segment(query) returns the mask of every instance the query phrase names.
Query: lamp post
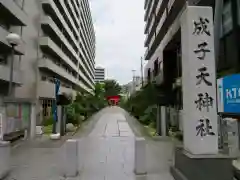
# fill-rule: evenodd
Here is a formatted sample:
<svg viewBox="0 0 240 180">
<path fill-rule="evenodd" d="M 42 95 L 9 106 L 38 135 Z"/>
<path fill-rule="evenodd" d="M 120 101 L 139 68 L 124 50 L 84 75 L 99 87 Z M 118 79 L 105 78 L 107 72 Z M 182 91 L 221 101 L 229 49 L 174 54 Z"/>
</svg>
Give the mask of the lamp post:
<svg viewBox="0 0 240 180">
<path fill-rule="evenodd" d="M 14 56 L 15 48 L 14 50 L 15 46 L 16 46 L 20 44 L 20 39 L 21 39 L 19 35 L 14 33 L 9 33 L 11 34 L 8 34 L 6 38 L 7 42 L 11 45 L 11 50 L 10 71 L 9 87 L 8 95 L 10 96 L 12 95 L 12 91 L 13 77 L 13 70 Z"/>
</svg>

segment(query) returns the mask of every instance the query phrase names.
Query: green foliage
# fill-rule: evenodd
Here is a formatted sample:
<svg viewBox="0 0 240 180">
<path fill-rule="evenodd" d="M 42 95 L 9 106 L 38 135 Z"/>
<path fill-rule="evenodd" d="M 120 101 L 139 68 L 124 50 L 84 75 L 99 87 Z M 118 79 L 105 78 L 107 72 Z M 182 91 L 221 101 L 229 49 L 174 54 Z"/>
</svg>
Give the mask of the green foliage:
<svg viewBox="0 0 240 180">
<path fill-rule="evenodd" d="M 132 113 L 135 117 L 139 118 L 139 117 L 144 115 L 145 114 L 144 111 L 149 107 L 153 105 L 157 104 L 157 96 L 158 92 L 154 86 L 153 84 L 149 83 L 148 85 L 143 88 L 139 91 L 132 95 L 122 107 L 126 109 L 128 111 Z"/>
<path fill-rule="evenodd" d="M 44 118 L 43 120 L 43 124 L 42 122 L 43 126 L 49 126 L 53 124 L 53 116 L 52 116 L 48 118 Z"/>
<path fill-rule="evenodd" d="M 96 83 L 95 86 L 94 91 L 93 89 L 94 94 L 81 93 L 81 92 L 78 93 L 75 99 L 71 104 L 67 106 L 67 115 L 68 123 L 71 123 L 77 125 L 81 124 L 81 122 L 85 120 L 90 117 L 90 116 L 106 106 L 108 104 L 107 103 L 104 96 L 105 89 L 104 91 L 104 84 Z"/>
<path fill-rule="evenodd" d="M 151 105 L 153 106 L 150 106 L 145 110 L 143 115 L 139 118 L 140 122 L 146 125 L 149 125 L 151 123 L 153 126 L 153 128 L 155 123 L 152 123 L 156 121 L 157 115 L 157 106 L 155 105 Z"/>
<path fill-rule="evenodd" d="M 121 102 L 120 105 L 123 108 L 128 111 L 134 116 L 143 124 L 149 126 L 151 126 L 151 128 L 155 128 L 156 126 L 157 112 L 157 102 L 158 98 L 157 97 L 159 92 L 156 89 L 153 84 L 150 83 L 144 87 L 139 91 L 138 91 L 129 98 L 124 101 Z"/>
<path fill-rule="evenodd" d="M 122 89 L 118 82 L 115 80 L 105 80 L 104 85 L 105 94 L 104 92 L 105 96 L 105 97 L 110 96 L 119 95 L 121 93 L 121 89 Z"/>
<path fill-rule="evenodd" d="M 52 132 L 53 125 L 47 125 L 49 126 L 44 126 L 43 129 L 44 134 L 51 134 Z"/>
<path fill-rule="evenodd" d="M 71 123 L 75 125 L 80 125 L 82 121 L 80 119 L 81 113 L 83 110 L 81 104 L 80 104 L 76 102 L 72 102 L 72 104 L 71 104 L 66 107 L 67 115 L 67 123 Z"/>
</svg>

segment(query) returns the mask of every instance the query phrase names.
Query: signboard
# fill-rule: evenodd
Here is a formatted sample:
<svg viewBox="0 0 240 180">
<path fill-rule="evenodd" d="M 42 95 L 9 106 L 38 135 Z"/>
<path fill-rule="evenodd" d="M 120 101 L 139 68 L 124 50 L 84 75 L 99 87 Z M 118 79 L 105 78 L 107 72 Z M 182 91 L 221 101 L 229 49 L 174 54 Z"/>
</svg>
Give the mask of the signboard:
<svg viewBox="0 0 240 180">
<path fill-rule="evenodd" d="M 216 101 L 216 93 L 215 60 L 214 45 L 213 22 L 213 14 L 212 7 L 188 6 L 182 16 L 181 21 L 182 70 L 183 74 L 182 77 L 183 99 L 183 117 L 184 149 L 193 154 L 218 154 L 218 125 Z"/>
<path fill-rule="evenodd" d="M 240 112 L 240 74 L 234 74 L 218 79 L 217 81 L 218 107 L 218 112 L 222 113 L 239 114 Z"/>
<path fill-rule="evenodd" d="M 57 104 L 58 98 L 57 100 L 60 88 L 60 81 L 57 79 L 56 78 L 55 85 L 55 100 L 53 106 L 53 117 L 54 121 L 58 122 L 56 121 L 58 121 L 57 112 Z"/>
</svg>

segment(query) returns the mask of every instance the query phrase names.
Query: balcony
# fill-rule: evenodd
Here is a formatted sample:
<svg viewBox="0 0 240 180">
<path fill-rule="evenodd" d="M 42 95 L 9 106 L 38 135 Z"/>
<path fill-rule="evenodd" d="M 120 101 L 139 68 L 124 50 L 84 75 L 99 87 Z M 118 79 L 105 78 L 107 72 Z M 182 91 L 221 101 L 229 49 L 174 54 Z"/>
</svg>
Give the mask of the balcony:
<svg viewBox="0 0 240 180">
<path fill-rule="evenodd" d="M 42 69 L 46 69 L 52 72 L 65 79 L 66 80 L 67 80 L 79 87 L 85 89 L 87 92 L 89 88 L 84 84 L 76 78 L 67 72 L 62 68 L 57 65 L 50 60 L 48 59 L 41 59 L 40 61 L 39 59 L 38 67 Z M 91 88 L 93 86 L 88 80 L 87 83 Z M 80 74 L 80 77 L 84 75 L 82 74 Z M 86 82 L 87 79 L 85 79 Z"/>
<path fill-rule="evenodd" d="M 146 20 L 146 22 L 144 30 L 145 35 L 146 34 L 150 32 L 153 24 L 155 20 L 155 16 L 153 13 L 149 18 L 147 22 Z"/>
<path fill-rule="evenodd" d="M 46 16 L 44 16 L 41 21 L 41 25 L 43 30 L 48 33 L 48 34 L 51 38 L 56 40 L 61 41 L 61 43 L 65 46 L 69 53 L 71 53 L 71 55 L 75 57 L 76 61 L 77 61 L 79 57 L 77 56 L 77 52 L 75 52 L 75 51 L 69 43 L 69 42 L 60 30 L 55 23 L 51 18 L 52 17 Z"/>
<path fill-rule="evenodd" d="M 9 82 L 10 80 L 10 67 L 6 65 L 0 65 L 0 80 Z M 19 70 L 14 70 L 13 73 L 13 83 L 18 84 L 20 85 L 22 82 L 22 72 Z"/>
<path fill-rule="evenodd" d="M 156 8 L 156 16 L 158 14 L 162 5 L 163 1 L 164 0 L 159 0 L 157 5 Z"/>
<path fill-rule="evenodd" d="M 49 98 L 54 99 L 55 97 L 55 84 L 51 83 L 52 82 L 43 81 L 39 81 L 38 96 L 44 98 Z M 61 86 L 60 87 L 60 94 L 64 93 L 69 95 L 70 94 L 76 94 L 75 91 L 75 90 Z"/>
<path fill-rule="evenodd" d="M 144 5 L 144 9 L 148 8 L 147 7 L 147 3 L 148 5 L 149 0 L 145 0 Z"/>
<path fill-rule="evenodd" d="M 147 6 L 145 11 L 144 20 L 145 22 L 147 19 L 148 15 L 150 11 L 150 9 L 153 4 L 155 0 L 148 0 Z"/>
<path fill-rule="evenodd" d="M 60 4 L 62 8 L 65 12 L 65 14 L 68 20 L 72 27 L 72 31 L 73 29 L 75 33 L 78 37 L 79 39 L 80 34 L 79 36 L 79 31 L 76 26 L 73 20 L 74 17 L 71 16 L 66 6 L 65 5 L 64 1 L 63 0 L 59 0 L 59 6 Z M 74 38 L 76 39 L 75 36 Z"/>
<path fill-rule="evenodd" d="M 174 31 L 176 31 L 175 27 L 179 22 L 178 18 L 179 18 L 181 14 L 180 14 L 184 7 L 186 2 L 185 0 L 180 0 L 176 1 L 167 1 L 170 3 L 162 5 L 160 9 L 161 9 L 157 16 L 157 21 L 159 25 L 158 29 L 158 33 L 155 41 L 151 47 L 149 45 L 149 49 L 146 59 L 150 58 L 152 56 L 167 33 L 174 34 Z M 171 10 L 166 12 L 166 7 L 164 6 L 169 6 L 167 7 Z M 150 39 L 150 37 L 147 38 Z M 162 17 L 162 21 L 161 19 Z M 163 22 L 160 22 L 161 21 Z M 160 27 L 162 28 L 159 28 Z"/>
<path fill-rule="evenodd" d="M 144 59 L 147 60 L 149 59 L 146 59 L 146 58 L 148 54 L 149 48 L 146 48 L 144 55 Z"/>
<path fill-rule="evenodd" d="M 68 35 L 69 36 L 65 38 L 67 38 L 69 42 L 73 42 L 75 47 L 79 50 L 83 58 L 84 59 L 79 61 L 83 69 L 88 75 L 90 78 L 92 73 L 92 77 L 94 75 L 90 70 L 90 72 L 86 70 L 86 67 L 84 66 L 82 61 L 84 60 L 87 65 L 89 68 L 90 69 L 89 63 L 88 62 L 82 51 L 83 51 L 82 48 L 81 49 L 79 43 L 76 39 L 72 31 L 68 26 L 68 25 L 56 5 L 52 0 L 42 0 L 42 4 L 44 11 L 51 15 L 51 17 L 55 23 L 56 22 L 57 22 L 63 25 L 64 28 Z M 64 7 L 65 11 L 67 12 L 65 5 L 63 6 L 61 3 L 61 7 Z M 75 31 L 77 32 L 76 28 L 75 26 Z M 67 15 L 69 15 L 70 14 L 68 12 Z M 56 20 L 53 19 L 54 17 Z M 71 16 L 67 16 L 69 17 Z M 71 18 L 70 20 L 72 20 Z"/>
<path fill-rule="evenodd" d="M 65 37 L 56 25 L 54 21 L 48 16 L 44 16 L 41 21 L 41 25 L 43 30 L 47 32 L 50 36 L 55 38 L 62 42 L 63 44 L 66 48 L 71 54 L 75 59 L 77 61 L 79 61 L 79 57 L 78 56 L 76 51 L 75 53 L 75 51 L 69 43 Z M 86 73 L 87 71 L 85 67 L 85 66 L 81 60 L 80 63 L 80 64 L 82 68 Z M 77 71 L 76 67 L 74 70 Z M 90 78 L 89 74 L 88 75 Z M 88 63 L 87 65 L 89 65 Z M 91 81 L 91 78 L 90 79 Z"/>
<path fill-rule="evenodd" d="M 77 47 L 79 48 L 78 44 L 73 34 L 71 29 L 68 26 L 64 19 L 62 14 L 59 11 L 55 4 L 52 0 L 42 0 L 42 6 L 44 11 L 51 15 L 51 18 L 54 19 L 54 22 L 58 22 L 58 23 L 62 24 L 65 29 L 65 31 L 68 33 L 69 39 L 70 42 L 70 37 L 71 39 L 74 43 L 76 46 Z"/>
<path fill-rule="evenodd" d="M 72 62 L 62 51 L 50 38 L 46 37 L 40 37 L 39 41 L 40 47 L 41 47 L 43 51 L 45 51 L 49 54 L 53 54 L 53 56 L 57 56 L 61 59 L 67 64 L 74 70 L 77 72 L 78 70 L 77 65 Z"/>
<path fill-rule="evenodd" d="M 0 6 L 1 16 L 3 16 L 9 23 L 10 21 L 12 25 L 21 26 L 26 26 L 28 23 L 28 18 L 24 11 L 12 0 L 0 0 Z"/>
</svg>

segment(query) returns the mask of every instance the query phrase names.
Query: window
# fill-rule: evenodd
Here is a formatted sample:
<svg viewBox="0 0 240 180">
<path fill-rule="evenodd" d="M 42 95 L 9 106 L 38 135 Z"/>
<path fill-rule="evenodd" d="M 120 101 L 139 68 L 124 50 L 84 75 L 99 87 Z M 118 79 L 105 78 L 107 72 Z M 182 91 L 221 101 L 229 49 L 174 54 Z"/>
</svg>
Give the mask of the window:
<svg viewBox="0 0 240 180">
<path fill-rule="evenodd" d="M 48 99 L 45 99 L 41 100 L 42 105 L 42 109 L 43 109 L 42 113 L 45 118 L 48 118 L 52 116 L 52 108 L 54 100 Z"/>
<path fill-rule="evenodd" d="M 233 29 L 232 11 L 231 6 L 231 1 L 229 1 L 225 3 L 223 8 L 222 21 L 222 30 L 221 28 L 222 32 L 221 31 L 222 36 L 223 36 L 229 32 Z"/>
<path fill-rule="evenodd" d="M 147 79 L 149 83 L 151 80 L 151 70 L 152 69 L 148 68 Z"/>
<path fill-rule="evenodd" d="M 158 60 L 157 58 L 154 62 L 154 76 L 157 76 L 159 71 L 159 67 Z"/>
</svg>

